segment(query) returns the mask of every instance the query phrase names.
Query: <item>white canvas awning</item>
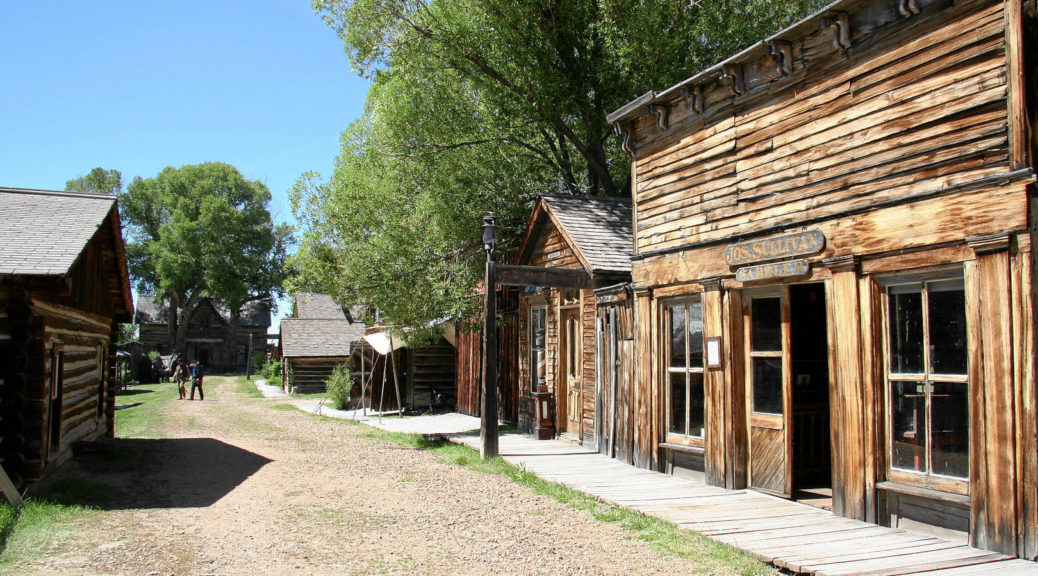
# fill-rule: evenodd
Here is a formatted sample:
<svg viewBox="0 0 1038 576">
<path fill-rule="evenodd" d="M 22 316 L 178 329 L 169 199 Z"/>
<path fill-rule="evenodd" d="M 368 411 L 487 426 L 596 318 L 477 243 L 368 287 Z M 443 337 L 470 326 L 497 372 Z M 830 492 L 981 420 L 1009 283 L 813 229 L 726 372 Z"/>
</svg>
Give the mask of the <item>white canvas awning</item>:
<svg viewBox="0 0 1038 576">
<path fill-rule="evenodd" d="M 406 347 L 407 343 L 401 338 L 392 336 L 387 332 L 375 332 L 377 333 L 368 334 L 363 337 L 373 349 L 381 355 L 385 355 L 392 351 Z"/>
</svg>

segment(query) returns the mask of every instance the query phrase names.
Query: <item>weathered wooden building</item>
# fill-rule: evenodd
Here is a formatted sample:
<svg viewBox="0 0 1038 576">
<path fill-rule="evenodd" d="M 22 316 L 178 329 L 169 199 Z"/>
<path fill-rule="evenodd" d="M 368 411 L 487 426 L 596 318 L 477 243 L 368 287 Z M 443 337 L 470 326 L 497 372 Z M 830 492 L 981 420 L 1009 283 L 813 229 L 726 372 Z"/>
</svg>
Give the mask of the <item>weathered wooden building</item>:
<svg viewBox="0 0 1038 576">
<path fill-rule="evenodd" d="M 254 350 L 265 350 L 267 339 L 267 331 L 271 324 L 269 303 L 258 301 L 249 302 L 242 309 L 235 330 L 231 326 L 234 317 L 223 299 L 203 297 L 189 315 L 184 350 L 174 351 L 171 342 L 172 337 L 168 321 L 169 306 L 167 300 L 141 295 L 138 300 L 135 320 L 139 327 L 139 339 L 145 352 L 155 351 L 164 356 L 178 351 L 189 361 L 199 360 L 211 372 L 245 372 L 250 344 Z"/>
<path fill-rule="evenodd" d="M 287 391 L 303 393 L 321 392 L 325 390 L 327 380 L 336 366 L 348 366 L 353 348 L 365 334 L 364 322 L 357 321 L 340 305 L 334 302 L 330 295 L 315 293 L 301 293 L 295 296 L 293 317 L 281 319 L 281 356 L 284 362 L 282 387 Z"/>
<path fill-rule="evenodd" d="M 572 269 L 582 272 L 572 288 L 532 288 L 519 293 L 519 388 L 518 425 L 520 430 L 533 433 L 541 439 L 554 435 L 607 448 L 614 427 L 614 418 L 626 427 L 631 421 L 619 412 L 612 400 L 625 393 L 613 394 L 608 375 L 601 372 L 598 365 L 598 333 L 596 329 L 596 288 L 607 288 L 630 281 L 631 225 L 631 204 L 629 199 L 568 196 L 547 196 L 538 200 L 521 242 L 518 261 L 520 266 Z"/>
<path fill-rule="evenodd" d="M 114 355 L 119 323 L 131 321 L 133 308 L 117 203 L 114 196 L 0 188 L 0 342 L 0 458 L 4 469 L 16 483 L 24 486 L 38 481 L 70 456 L 74 443 L 113 435 L 114 401 Z"/>
<path fill-rule="evenodd" d="M 635 438 L 636 450 L 660 468 L 699 470 L 711 484 L 751 488 L 789 497 L 801 489 L 832 487 L 833 510 L 840 515 L 896 526 L 936 527 L 985 548 L 1033 559 L 1038 553 L 1038 461 L 1035 382 L 1033 208 L 1037 154 L 1035 3 L 1018 0 L 845 0 L 662 92 L 648 93 L 609 115 L 633 161 L 636 386 L 649 402 Z"/>
<path fill-rule="evenodd" d="M 496 307 L 498 320 L 497 325 L 498 351 L 498 398 L 499 420 L 512 425 L 517 423 L 520 392 L 518 359 L 519 343 L 519 329 L 518 316 L 519 288 L 512 286 L 498 286 Z M 466 326 L 456 331 L 455 353 L 456 357 L 456 408 L 458 412 L 477 417 L 481 415 L 481 399 L 484 362 L 483 352 L 483 331 Z M 482 316 L 477 323 L 482 324 Z"/>
</svg>

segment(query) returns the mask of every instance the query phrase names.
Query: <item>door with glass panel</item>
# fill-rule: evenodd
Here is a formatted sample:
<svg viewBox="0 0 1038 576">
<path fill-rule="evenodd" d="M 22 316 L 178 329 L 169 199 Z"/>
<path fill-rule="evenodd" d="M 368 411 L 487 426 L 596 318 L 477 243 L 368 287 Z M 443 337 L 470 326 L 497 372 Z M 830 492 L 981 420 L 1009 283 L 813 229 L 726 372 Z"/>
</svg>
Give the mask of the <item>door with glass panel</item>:
<svg viewBox="0 0 1038 576">
<path fill-rule="evenodd" d="M 963 279 L 953 278 L 887 284 L 886 295 L 888 409 L 888 479 L 897 482 L 967 494 L 969 473 L 969 388 L 968 384 L 966 306 Z"/>
<path fill-rule="evenodd" d="M 667 303 L 665 320 L 670 337 L 667 348 L 667 394 L 665 411 L 667 431 L 666 439 L 668 443 L 704 448 L 706 424 L 705 413 L 704 365 L 703 344 L 703 316 L 701 302 L 696 300 Z"/>
<path fill-rule="evenodd" d="M 792 495 L 792 376 L 789 292 L 785 286 L 756 291 L 748 291 L 744 300 L 744 322 L 747 347 L 746 386 L 749 427 L 750 458 L 749 467 L 750 487 L 788 497 Z"/>
<path fill-rule="evenodd" d="M 582 405 L 582 351 L 580 313 L 580 309 L 563 309 L 561 316 L 561 325 L 562 335 L 561 348 L 562 356 L 560 366 L 564 388 L 560 393 L 565 402 L 563 431 L 579 437 L 581 433 Z"/>
</svg>

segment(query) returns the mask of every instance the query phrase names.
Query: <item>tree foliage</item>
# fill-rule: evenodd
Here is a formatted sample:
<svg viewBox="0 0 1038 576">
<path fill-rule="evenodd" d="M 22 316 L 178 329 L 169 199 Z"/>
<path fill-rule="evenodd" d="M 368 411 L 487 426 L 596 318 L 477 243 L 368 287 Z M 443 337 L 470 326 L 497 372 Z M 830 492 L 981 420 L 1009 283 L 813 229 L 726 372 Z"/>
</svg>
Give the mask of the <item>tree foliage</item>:
<svg viewBox="0 0 1038 576">
<path fill-rule="evenodd" d="M 270 192 L 262 182 L 248 180 L 234 167 L 223 163 L 212 162 L 176 168 L 167 167 L 154 178 L 135 178 L 119 199 L 127 234 L 127 255 L 130 272 L 139 291 L 168 299 L 175 347 L 183 351 L 188 317 L 203 296 L 225 298 L 232 315 L 231 330 L 235 330 L 242 307 L 251 301 L 270 301 L 282 293 L 285 276 L 284 259 L 292 231 L 286 224 L 274 225 L 269 212 Z"/>
<path fill-rule="evenodd" d="M 71 192 L 105 194 L 117 195 L 122 191 L 122 174 L 117 170 L 107 170 L 101 167 L 96 167 L 87 174 L 66 182 L 65 190 Z"/>
<path fill-rule="evenodd" d="M 488 209 L 498 215 L 504 236 L 515 241 L 537 196 L 551 193 L 621 195 L 629 190 L 630 166 L 605 116 L 647 90 L 670 86 L 787 24 L 819 4 L 818 0 L 649 2 L 617 0 L 313 0 L 314 8 L 340 36 L 355 71 L 373 80 L 364 116 L 346 132 L 335 173 L 327 183 L 309 174 L 296 185 L 293 207 L 306 232 L 297 262 L 300 286 L 329 291 L 342 301 L 375 306 L 399 323 L 416 325 L 444 314 L 462 318 L 471 305 L 469 295 L 482 273 L 479 220 Z"/>
</svg>

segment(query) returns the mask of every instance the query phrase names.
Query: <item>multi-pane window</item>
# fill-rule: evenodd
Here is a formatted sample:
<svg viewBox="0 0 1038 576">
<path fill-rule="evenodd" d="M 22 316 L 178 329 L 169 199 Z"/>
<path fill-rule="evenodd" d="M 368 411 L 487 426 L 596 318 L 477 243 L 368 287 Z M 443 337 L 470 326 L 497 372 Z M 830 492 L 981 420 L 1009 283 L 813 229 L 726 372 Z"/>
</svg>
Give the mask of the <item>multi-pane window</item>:
<svg viewBox="0 0 1038 576">
<path fill-rule="evenodd" d="M 964 285 L 962 279 L 942 279 L 890 285 L 887 289 L 888 394 L 889 402 L 888 425 L 891 470 L 964 479 L 969 477 L 969 406 L 966 311 Z"/>
<path fill-rule="evenodd" d="M 703 333 L 703 320 L 701 303 L 697 301 L 685 301 L 666 305 L 666 320 L 670 337 L 667 370 L 668 402 L 667 407 L 668 433 L 675 435 L 698 438 L 703 438 L 705 423 Z"/>
<path fill-rule="evenodd" d="M 546 306 L 531 307 L 530 316 L 530 380 L 531 392 L 537 392 L 539 387 L 546 386 L 546 364 L 545 345 L 546 323 Z"/>
</svg>

